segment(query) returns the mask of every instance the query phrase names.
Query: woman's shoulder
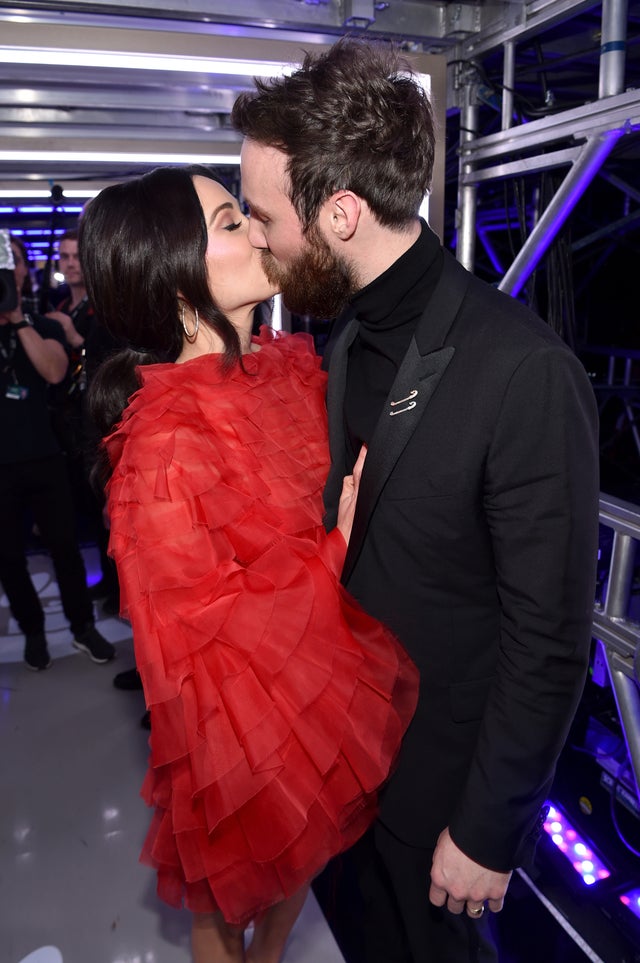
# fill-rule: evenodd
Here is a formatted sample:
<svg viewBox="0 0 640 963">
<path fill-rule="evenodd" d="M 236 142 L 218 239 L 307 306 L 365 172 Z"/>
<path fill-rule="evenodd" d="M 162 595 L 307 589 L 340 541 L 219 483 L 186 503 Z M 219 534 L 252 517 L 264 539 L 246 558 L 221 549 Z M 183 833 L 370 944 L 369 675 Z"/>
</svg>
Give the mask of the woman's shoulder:
<svg viewBox="0 0 640 963">
<path fill-rule="evenodd" d="M 253 344 L 257 349 L 251 357 L 261 356 L 257 363 L 258 367 L 269 360 L 279 360 L 284 367 L 318 374 L 321 381 L 325 379 L 324 373 L 320 371 L 321 359 L 316 351 L 313 338 L 310 334 L 300 332 L 294 333 L 276 330 L 264 325 L 260 328 L 258 336 L 253 339 Z"/>
</svg>

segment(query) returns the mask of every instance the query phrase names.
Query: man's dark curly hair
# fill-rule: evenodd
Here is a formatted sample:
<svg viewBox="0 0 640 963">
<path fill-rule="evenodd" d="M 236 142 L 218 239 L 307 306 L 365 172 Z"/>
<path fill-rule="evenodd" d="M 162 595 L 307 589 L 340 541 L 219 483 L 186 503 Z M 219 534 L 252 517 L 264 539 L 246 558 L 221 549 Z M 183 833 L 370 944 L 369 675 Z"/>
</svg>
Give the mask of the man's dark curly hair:
<svg viewBox="0 0 640 963">
<path fill-rule="evenodd" d="M 364 199 L 381 225 L 399 228 L 415 217 L 431 182 L 434 157 L 434 120 L 430 102 L 407 61 L 389 46 L 344 37 L 325 53 L 315 56 L 307 52 L 302 67 L 289 76 L 266 81 L 255 79 L 256 91 L 239 95 L 231 115 L 233 125 L 249 139 L 278 149 L 288 155 L 289 195 L 305 231 L 315 222 L 322 203 L 337 190 L 348 189 Z"/>
</svg>

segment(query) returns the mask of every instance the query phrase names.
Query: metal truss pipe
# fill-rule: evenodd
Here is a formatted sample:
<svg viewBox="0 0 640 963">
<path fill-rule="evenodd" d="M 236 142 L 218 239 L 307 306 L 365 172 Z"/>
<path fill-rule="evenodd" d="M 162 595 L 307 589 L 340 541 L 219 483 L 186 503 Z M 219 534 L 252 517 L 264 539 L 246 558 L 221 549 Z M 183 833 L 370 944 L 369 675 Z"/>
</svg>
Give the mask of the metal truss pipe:
<svg viewBox="0 0 640 963">
<path fill-rule="evenodd" d="M 599 79 L 599 98 L 609 97 L 623 92 L 624 86 L 626 51 L 628 0 L 603 0 L 602 9 L 602 22 Z"/>
<path fill-rule="evenodd" d="M 622 131 L 612 131 L 605 135 L 588 139 L 577 159 L 509 269 L 498 286 L 501 290 L 516 297 L 544 255 L 585 191 L 610 153 Z"/>
<path fill-rule="evenodd" d="M 460 123 L 460 150 L 458 204 L 456 215 L 456 258 L 468 271 L 473 271 L 475 260 L 475 227 L 477 203 L 477 188 L 475 184 L 463 184 L 464 175 L 470 172 L 472 166 L 465 160 L 464 145 L 476 137 L 478 122 L 478 107 L 475 103 L 475 83 L 467 82 L 464 87 Z"/>
<path fill-rule="evenodd" d="M 640 802 L 640 690 L 636 682 L 617 666 L 617 657 L 604 647 L 606 661 L 619 718 L 634 778 L 637 798 Z"/>
<path fill-rule="evenodd" d="M 609 581 L 604 609 L 606 615 L 612 618 L 623 618 L 627 615 L 631 593 L 637 542 L 632 536 L 615 531 L 609 573 Z"/>
<path fill-rule="evenodd" d="M 515 77 L 515 43 L 512 41 L 507 41 L 503 46 L 503 80 L 502 103 L 501 127 L 503 131 L 511 128 L 513 121 L 514 89 Z"/>
</svg>

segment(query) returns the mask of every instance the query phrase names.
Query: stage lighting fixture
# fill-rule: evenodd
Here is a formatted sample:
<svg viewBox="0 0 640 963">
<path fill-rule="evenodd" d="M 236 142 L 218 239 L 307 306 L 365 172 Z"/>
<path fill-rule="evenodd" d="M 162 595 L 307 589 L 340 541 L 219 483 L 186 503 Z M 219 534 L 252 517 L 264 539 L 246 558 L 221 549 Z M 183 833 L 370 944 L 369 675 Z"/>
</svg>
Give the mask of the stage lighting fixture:
<svg viewBox="0 0 640 963">
<path fill-rule="evenodd" d="M 543 827 L 552 841 L 569 861 L 585 885 L 591 885 L 608 878 L 611 874 L 609 869 L 595 852 L 589 841 L 579 833 L 559 808 L 552 803 L 548 803 L 549 811 Z"/>
<path fill-rule="evenodd" d="M 638 920 L 640 920 L 640 887 L 627 890 L 619 896 L 620 902 L 629 909 Z"/>
</svg>

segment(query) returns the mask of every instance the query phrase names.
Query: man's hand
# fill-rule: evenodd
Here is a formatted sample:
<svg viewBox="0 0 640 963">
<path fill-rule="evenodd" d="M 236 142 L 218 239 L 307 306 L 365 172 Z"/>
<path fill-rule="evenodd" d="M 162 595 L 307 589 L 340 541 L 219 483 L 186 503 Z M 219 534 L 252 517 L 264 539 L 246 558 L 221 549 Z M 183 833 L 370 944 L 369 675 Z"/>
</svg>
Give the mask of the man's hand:
<svg viewBox="0 0 640 963">
<path fill-rule="evenodd" d="M 62 326 L 68 345 L 74 348 L 81 347 L 84 343 L 84 339 L 76 329 L 70 316 L 61 311 L 54 310 L 46 313 L 46 317 L 57 321 Z"/>
<path fill-rule="evenodd" d="M 491 912 L 499 912 L 503 907 L 504 899 L 512 873 L 502 873 L 490 870 L 473 861 L 460 850 L 452 840 L 447 828 L 440 835 L 434 852 L 429 899 L 435 906 L 446 906 L 451 913 L 460 914 L 466 908 L 468 915 L 472 918 L 477 918 L 483 914 L 481 909 L 486 903 Z"/>
</svg>

